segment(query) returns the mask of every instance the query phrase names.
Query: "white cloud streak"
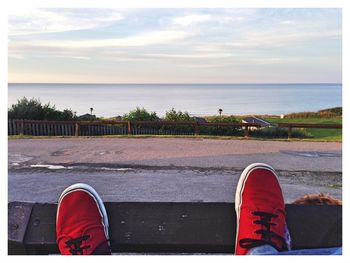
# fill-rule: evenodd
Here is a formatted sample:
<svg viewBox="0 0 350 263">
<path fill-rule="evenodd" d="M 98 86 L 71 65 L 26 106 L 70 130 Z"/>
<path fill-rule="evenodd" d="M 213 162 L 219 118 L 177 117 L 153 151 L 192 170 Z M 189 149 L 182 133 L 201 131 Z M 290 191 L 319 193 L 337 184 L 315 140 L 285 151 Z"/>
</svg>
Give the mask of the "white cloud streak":
<svg viewBox="0 0 350 263">
<path fill-rule="evenodd" d="M 156 31 L 148 32 L 126 37 L 118 38 L 101 39 L 89 40 L 69 40 L 51 41 L 53 40 L 32 41 L 29 43 L 13 43 L 9 44 L 9 47 L 15 49 L 41 48 L 62 49 L 91 49 L 95 48 L 118 47 L 134 47 L 154 45 L 170 43 L 174 41 L 181 40 L 186 38 L 190 35 L 188 33 L 181 31 L 166 30 L 162 31 Z"/>
<path fill-rule="evenodd" d="M 292 46 L 299 43 L 304 43 L 309 42 L 317 40 L 341 39 L 341 32 L 335 31 L 330 31 L 328 32 L 321 32 L 317 33 L 313 32 L 293 32 L 289 33 L 283 32 L 251 32 L 246 34 L 239 40 L 234 40 L 231 42 L 224 43 L 220 46 L 224 47 L 228 47 L 245 49 L 260 48 L 268 48 L 285 47 Z"/>
<path fill-rule="evenodd" d="M 159 58 L 178 59 L 215 59 L 230 58 L 234 56 L 233 54 L 229 53 L 199 53 L 195 54 L 147 54 L 146 57 Z"/>
<path fill-rule="evenodd" d="M 15 36 L 37 34 L 62 32 L 71 31 L 90 29 L 107 26 L 123 19 L 123 17 L 119 12 L 112 10 L 97 12 L 93 10 L 85 9 L 84 13 L 75 11 L 74 9 L 64 12 L 57 12 L 51 9 L 33 9 L 29 10 L 19 10 L 15 13 L 9 15 L 9 36 Z"/>
<path fill-rule="evenodd" d="M 234 22 L 241 22 L 246 20 L 250 17 L 246 14 L 227 15 L 227 14 L 220 15 L 214 14 L 192 14 L 190 15 L 180 16 L 172 18 L 172 24 L 177 26 L 186 27 L 197 24 L 205 23 L 207 22 L 221 24 L 228 24 Z"/>
<path fill-rule="evenodd" d="M 212 15 L 204 14 L 191 14 L 193 15 L 188 15 L 184 16 L 176 17 L 172 19 L 173 24 L 183 26 L 189 26 L 193 24 L 210 21 L 214 18 L 213 17 Z"/>
</svg>

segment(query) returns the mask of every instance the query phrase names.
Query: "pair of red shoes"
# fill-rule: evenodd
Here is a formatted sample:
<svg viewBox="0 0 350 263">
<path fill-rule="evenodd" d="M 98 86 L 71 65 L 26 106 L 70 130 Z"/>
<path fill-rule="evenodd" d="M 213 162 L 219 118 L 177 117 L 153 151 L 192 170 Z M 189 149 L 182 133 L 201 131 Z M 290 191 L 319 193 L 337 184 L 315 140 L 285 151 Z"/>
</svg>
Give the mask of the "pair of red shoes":
<svg viewBox="0 0 350 263">
<path fill-rule="evenodd" d="M 275 170 L 271 166 L 260 163 L 256 163 L 247 167 L 242 173 L 237 186 L 235 201 L 235 206 L 237 218 L 237 223 L 235 253 L 237 255 L 243 255 L 248 253 L 250 249 L 264 245 L 270 245 L 279 251 L 290 250 L 291 245 L 290 238 L 286 222 L 285 207 L 282 193 Z M 98 194 L 91 186 L 84 184 L 75 184 L 64 190 L 59 199 L 58 206 L 56 224 L 57 243 L 62 254 L 84 255 L 95 254 L 104 255 L 111 254 L 109 243 L 108 224 L 108 219 L 106 211 L 102 201 Z"/>
</svg>

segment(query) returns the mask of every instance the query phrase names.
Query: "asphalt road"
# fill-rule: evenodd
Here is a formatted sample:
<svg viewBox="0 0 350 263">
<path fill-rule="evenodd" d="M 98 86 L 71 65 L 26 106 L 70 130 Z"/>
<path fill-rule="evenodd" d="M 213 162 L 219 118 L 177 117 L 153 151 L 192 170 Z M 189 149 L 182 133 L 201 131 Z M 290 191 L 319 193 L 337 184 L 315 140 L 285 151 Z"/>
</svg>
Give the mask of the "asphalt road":
<svg viewBox="0 0 350 263">
<path fill-rule="evenodd" d="M 326 192 L 337 198 L 342 199 L 341 143 L 295 142 L 239 140 L 167 139 L 154 138 L 144 139 L 68 138 L 70 139 L 43 139 L 9 140 L 9 154 L 8 201 L 56 202 L 63 189 L 76 182 L 84 182 L 93 186 L 105 201 L 201 202 L 232 202 L 239 175 L 246 166 L 254 162 L 265 162 L 273 166 L 280 173 L 280 180 L 287 204 L 304 194 Z"/>
<path fill-rule="evenodd" d="M 153 166 L 157 167 L 167 166 L 213 168 L 243 168 L 254 162 L 264 162 L 272 165 L 275 169 L 293 171 L 323 171 L 342 172 L 342 144 L 337 142 L 298 142 L 276 141 L 238 140 L 155 138 L 142 139 L 138 138 L 113 139 L 108 138 L 69 138 L 65 139 L 37 139 L 9 140 L 9 165 L 34 164 L 61 164 L 65 165 L 76 164 L 107 164 L 119 166 L 127 165 L 132 166 Z"/>
<path fill-rule="evenodd" d="M 138 169 L 124 170 L 112 169 L 104 170 L 103 167 L 99 168 L 79 167 L 80 168 L 51 170 L 46 168 L 32 168 L 12 169 L 9 174 L 9 201 L 52 202 L 56 202 L 61 192 L 69 185 L 80 182 L 89 184 L 96 189 L 104 201 L 134 202 L 233 202 L 236 187 L 241 171 L 205 169 L 201 170 L 181 169 Z M 330 187 L 330 185 L 341 185 L 341 174 L 337 173 L 321 173 L 323 174 L 292 172 L 279 172 L 281 185 L 285 199 L 288 203 L 308 193 L 315 193 L 326 192 L 337 198 L 342 199 L 341 188 Z"/>
</svg>

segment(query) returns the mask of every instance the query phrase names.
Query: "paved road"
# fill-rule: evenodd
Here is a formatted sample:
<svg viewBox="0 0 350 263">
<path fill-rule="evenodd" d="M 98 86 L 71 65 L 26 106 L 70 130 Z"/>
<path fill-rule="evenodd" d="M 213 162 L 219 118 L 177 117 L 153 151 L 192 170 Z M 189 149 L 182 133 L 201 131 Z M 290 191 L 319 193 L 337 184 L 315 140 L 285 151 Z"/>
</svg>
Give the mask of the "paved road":
<svg viewBox="0 0 350 263">
<path fill-rule="evenodd" d="M 11 169 L 9 175 L 9 201 L 56 202 L 61 192 L 72 183 L 83 182 L 88 183 L 98 191 L 104 201 L 116 201 L 139 202 L 143 201 L 156 202 L 234 202 L 234 194 L 241 171 L 225 170 L 219 169 L 215 170 L 211 169 L 194 170 L 190 169 L 133 169 L 129 170 L 94 168 L 87 167 L 77 167 L 79 168 L 51 170 L 47 168 L 29 168 Z M 328 187 L 332 185 L 341 185 L 341 173 L 313 173 L 287 172 L 279 172 L 280 180 L 286 203 L 288 203 L 308 193 L 326 192 L 337 198 L 342 199 L 341 188 Z"/>
<path fill-rule="evenodd" d="M 78 182 L 85 182 L 95 187 L 105 201 L 113 201 L 216 202 L 233 202 L 234 193 L 240 173 L 249 164 L 255 162 L 265 162 L 272 165 L 279 171 L 286 202 L 290 202 L 307 193 L 327 192 L 338 198 L 342 199 L 341 143 L 295 142 L 239 140 L 172 139 L 151 138 L 145 139 L 71 138 L 67 139 L 43 139 L 9 140 L 9 201 L 22 201 L 55 202 L 63 189 L 69 185 Z"/>
<path fill-rule="evenodd" d="M 223 140 L 168 138 L 127 138 L 123 139 L 109 138 L 69 138 L 65 139 L 41 139 L 9 140 L 9 165 L 58 164 L 68 165 L 73 164 L 106 164 L 118 166 L 165 166 L 188 167 L 217 168 L 243 168 L 254 162 L 265 162 L 280 170 L 297 171 L 319 171 L 342 172 L 342 144 L 335 142 L 298 142 L 243 140 Z"/>
</svg>

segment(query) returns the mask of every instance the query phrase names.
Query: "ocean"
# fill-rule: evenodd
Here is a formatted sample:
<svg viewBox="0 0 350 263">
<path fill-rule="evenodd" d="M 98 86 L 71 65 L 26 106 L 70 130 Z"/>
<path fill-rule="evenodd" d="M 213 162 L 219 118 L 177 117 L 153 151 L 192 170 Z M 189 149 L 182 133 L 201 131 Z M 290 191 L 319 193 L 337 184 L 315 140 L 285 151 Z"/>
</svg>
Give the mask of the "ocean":
<svg viewBox="0 0 350 263">
<path fill-rule="evenodd" d="M 274 114 L 279 115 L 293 112 L 312 111 L 333 107 L 342 106 L 342 84 L 336 84 L 8 84 L 8 103 L 9 107 L 22 97 L 37 98 L 43 103 L 50 103 L 60 110 L 68 108 L 80 115 L 91 112 L 89 108 L 93 107 L 93 113 L 99 117 L 112 117 L 124 114 L 137 107 L 143 107 L 149 111 L 155 111 L 161 118 L 167 110 L 174 109 L 188 112 L 191 116 L 217 115 L 219 107 L 223 110 L 222 114 L 226 115 L 267 114 Z"/>
</svg>

